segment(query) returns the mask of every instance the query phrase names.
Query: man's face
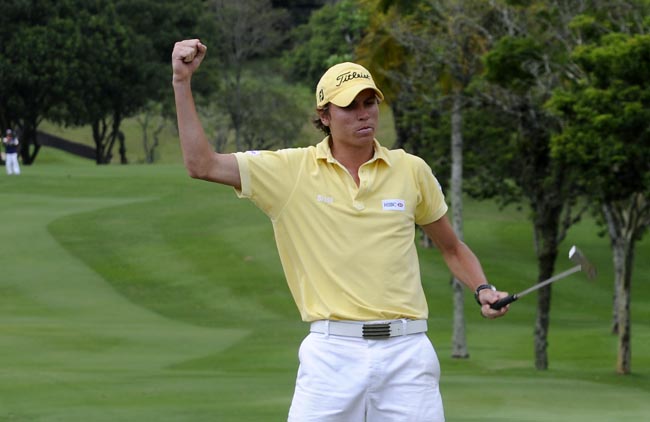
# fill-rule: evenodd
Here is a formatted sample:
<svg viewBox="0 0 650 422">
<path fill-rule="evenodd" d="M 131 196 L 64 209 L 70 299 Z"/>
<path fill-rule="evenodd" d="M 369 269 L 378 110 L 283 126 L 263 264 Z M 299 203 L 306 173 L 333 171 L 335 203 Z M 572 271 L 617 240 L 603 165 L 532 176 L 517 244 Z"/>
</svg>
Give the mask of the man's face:
<svg viewBox="0 0 650 422">
<path fill-rule="evenodd" d="M 332 138 L 335 142 L 350 143 L 358 145 L 373 141 L 378 122 L 379 109 L 375 91 L 371 89 L 366 89 L 358 94 L 351 104 L 346 107 L 340 107 L 333 104 L 329 104 L 329 115 L 321 115 L 321 121 L 330 128 Z"/>
</svg>

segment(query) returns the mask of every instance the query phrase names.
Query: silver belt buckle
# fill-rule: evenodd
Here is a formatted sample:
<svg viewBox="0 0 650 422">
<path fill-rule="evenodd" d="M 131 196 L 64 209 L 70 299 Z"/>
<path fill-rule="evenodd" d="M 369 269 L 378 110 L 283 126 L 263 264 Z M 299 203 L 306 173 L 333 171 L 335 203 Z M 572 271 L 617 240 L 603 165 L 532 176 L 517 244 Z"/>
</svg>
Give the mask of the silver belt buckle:
<svg viewBox="0 0 650 422">
<path fill-rule="evenodd" d="M 376 339 L 389 338 L 391 335 L 391 323 L 373 323 L 371 324 L 364 324 L 362 327 L 362 337 L 366 339 Z"/>
</svg>

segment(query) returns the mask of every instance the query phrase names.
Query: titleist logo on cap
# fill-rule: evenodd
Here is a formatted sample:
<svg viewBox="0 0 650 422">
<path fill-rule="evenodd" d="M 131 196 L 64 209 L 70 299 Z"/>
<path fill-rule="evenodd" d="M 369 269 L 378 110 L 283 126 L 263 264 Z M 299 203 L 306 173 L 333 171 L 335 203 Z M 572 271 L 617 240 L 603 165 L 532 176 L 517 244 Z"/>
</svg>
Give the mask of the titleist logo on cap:
<svg viewBox="0 0 650 422">
<path fill-rule="evenodd" d="M 355 79 L 371 79 L 371 77 L 369 73 L 361 73 L 354 71 L 348 71 L 337 76 L 336 80 L 338 81 L 336 86 L 340 86 L 342 83 Z"/>
</svg>

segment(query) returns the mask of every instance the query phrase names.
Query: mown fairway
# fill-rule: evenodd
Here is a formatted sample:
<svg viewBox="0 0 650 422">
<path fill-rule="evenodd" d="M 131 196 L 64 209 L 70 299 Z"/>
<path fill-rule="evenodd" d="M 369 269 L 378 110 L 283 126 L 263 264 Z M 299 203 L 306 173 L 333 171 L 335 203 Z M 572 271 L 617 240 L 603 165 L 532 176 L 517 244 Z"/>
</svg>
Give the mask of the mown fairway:
<svg viewBox="0 0 650 422">
<path fill-rule="evenodd" d="M 269 221 L 251 203 L 237 199 L 231 189 L 189 179 L 180 165 L 139 165 L 99 167 L 44 149 L 35 166 L 24 168 L 21 177 L 0 177 L 0 421 L 286 421 L 297 365 L 297 349 L 308 328 L 299 319 L 283 279 Z M 438 351 L 443 371 L 442 386 L 448 422 L 493 421 L 540 422 L 642 422 L 650 416 L 650 242 L 646 238 L 637 251 L 633 290 L 633 376 L 615 375 L 616 338 L 610 334 L 612 274 L 608 243 L 589 220 L 572 229 L 563 247 L 576 243 L 598 265 L 600 274 L 592 285 L 580 274 L 555 284 L 549 348 L 550 370 L 541 373 L 533 369 L 532 337 L 536 303 L 534 294 L 512 305 L 510 315 L 499 321 L 482 320 L 468 291 L 466 305 L 469 360 L 450 359 L 451 293 L 448 274 L 435 251 L 422 250 L 422 269 L 430 306 L 430 336 Z M 492 282 L 505 290 L 519 291 L 534 282 L 536 271 L 530 227 L 523 212 L 470 201 L 466 205 L 465 239 L 479 255 Z M 558 272 L 572 265 L 563 255 L 557 262 Z"/>
</svg>

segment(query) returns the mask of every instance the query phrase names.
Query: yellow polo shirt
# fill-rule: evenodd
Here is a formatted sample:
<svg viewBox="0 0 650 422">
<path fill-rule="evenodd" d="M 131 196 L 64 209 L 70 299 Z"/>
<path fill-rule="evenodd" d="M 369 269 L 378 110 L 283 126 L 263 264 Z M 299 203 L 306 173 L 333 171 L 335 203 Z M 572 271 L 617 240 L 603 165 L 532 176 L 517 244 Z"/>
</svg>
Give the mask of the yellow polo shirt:
<svg viewBox="0 0 650 422">
<path fill-rule="evenodd" d="M 277 247 L 288 285 L 304 322 L 325 319 L 362 321 L 406 318 L 427 319 L 428 310 L 421 282 L 419 263 L 415 243 L 415 224 L 423 225 L 436 221 L 446 213 L 447 208 L 442 191 L 429 166 L 421 159 L 402 150 L 389 150 L 375 141 L 375 156 L 359 168 L 360 184 L 358 188 L 349 172 L 332 156 L 327 137 L 316 146 L 270 151 L 253 151 L 236 153 L 241 177 L 241 190 L 237 191 L 238 197 L 251 199 L 272 221 Z"/>
</svg>

